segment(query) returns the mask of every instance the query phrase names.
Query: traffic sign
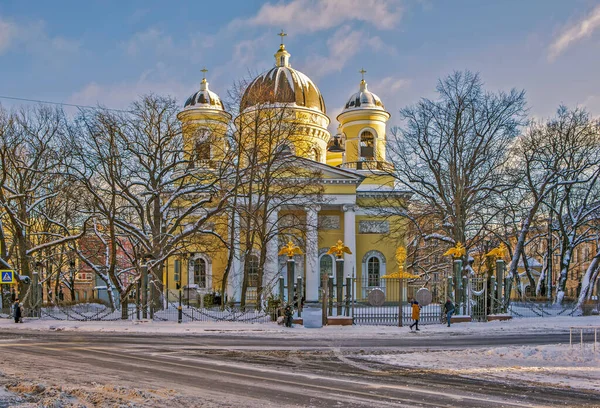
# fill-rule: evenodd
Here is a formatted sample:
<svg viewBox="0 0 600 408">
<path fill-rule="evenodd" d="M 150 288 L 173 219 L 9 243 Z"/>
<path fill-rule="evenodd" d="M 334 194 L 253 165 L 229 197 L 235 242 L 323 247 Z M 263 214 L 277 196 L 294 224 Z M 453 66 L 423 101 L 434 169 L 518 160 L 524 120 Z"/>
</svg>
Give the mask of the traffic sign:
<svg viewBox="0 0 600 408">
<path fill-rule="evenodd" d="M 11 284 L 16 283 L 15 276 L 15 272 L 12 270 L 0 270 L 0 284 Z"/>
</svg>

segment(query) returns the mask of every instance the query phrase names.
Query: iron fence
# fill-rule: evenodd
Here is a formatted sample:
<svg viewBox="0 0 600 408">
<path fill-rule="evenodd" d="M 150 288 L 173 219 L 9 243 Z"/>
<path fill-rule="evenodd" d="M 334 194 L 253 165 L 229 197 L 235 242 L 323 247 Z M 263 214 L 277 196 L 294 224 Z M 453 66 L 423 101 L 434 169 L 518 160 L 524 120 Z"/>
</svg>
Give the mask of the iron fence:
<svg viewBox="0 0 600 408">
<path fill-rule="evenodd" d="M 412 307 L 409 300 L 416 298 L 416 292 L 424 286 L 421 282 L 412 282 L 406 279 L 391 278 L 378 280 L 365 278 L 366 279 L 353 279 L 355 297 L 352 302 L 350 311 L 355 325 L 377 325 L 404 326 L 412 323 Z M 419 324 L 440 324 L 442 320 L 442 306 L 439 297 L 426 305 L 421 305 Z M 444 289 L 436 288 L 436 292 Z"/>
<path fill-rule="evenodd" d="M 87 303 L 72 305 L 43 307 L 36 309 L 35 313 L 31 310 L 25 309 L 23 317 L 45 320 L 72 321 L 103 321 L 136 320 L 144 319 L 143 307 L 132 305 L 128 306 L 126 313 L 120 308 L 113 308 L 100 304 Z M 278 316 L 282 314 L 279 308 L 275 307 L 260 309 L 251 306 L 244 309 L 237 307 L 227 307 L 223 308 L 219 306 L 209 307 L 197 307 L 184 304 L 181 308 L 181 322 L 192 322 L 196 321 L 215 322 L 266 323 L 276 321 Z M 178 322 L 180 318 L 178 304 L 170 303 L 167 308 L 159 310 L 146 310 L 145 317 L 150 320 Z M 0 311 L 0 318 L 12 318 L 12 309 L 5 308 Z"/>
</svg>

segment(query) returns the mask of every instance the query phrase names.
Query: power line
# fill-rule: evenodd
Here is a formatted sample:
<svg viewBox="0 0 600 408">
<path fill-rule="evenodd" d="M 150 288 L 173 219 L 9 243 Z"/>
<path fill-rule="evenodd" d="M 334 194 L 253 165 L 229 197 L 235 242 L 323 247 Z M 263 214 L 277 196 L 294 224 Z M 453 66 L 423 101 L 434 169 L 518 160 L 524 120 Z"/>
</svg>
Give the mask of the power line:
<svg viewBox="0 0 600 408">
<path fill-rule="evenodd" d="M 58 102 L 46 101 L 34 99 L 23 98 L 15 97 L 0 95 L 0 99 L 4 99 L 21 101 L 38 103 L 56 105 L 72 107 L 80 108 L 85 109 L 92 109 L 96 110 L 100 109 L 105 110 L 121 112 L 130 112 L 123 110 L 119 109 L 105 108 L 96 107 L 84 105 L 73 104 Z"/>
</svg>

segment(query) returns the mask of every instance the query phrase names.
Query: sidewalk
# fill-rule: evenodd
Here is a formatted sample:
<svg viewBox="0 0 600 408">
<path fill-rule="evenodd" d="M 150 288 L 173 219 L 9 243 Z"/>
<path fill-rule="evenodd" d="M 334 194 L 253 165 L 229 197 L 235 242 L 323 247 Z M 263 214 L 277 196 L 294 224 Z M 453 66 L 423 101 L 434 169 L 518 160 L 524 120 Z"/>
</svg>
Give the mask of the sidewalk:
<svg viewBox="0 0 600 408">
<path fill-rule="evenodd" d="M 15 324 L 11 319 L 0 319 L 0 339 L 2 332 L 21 330 L 126 333 L 148 333 L 181 335 L 198 334 L 208 335 L 228 333 L 232 335 L 242 335 L 246 334 L 272 336 L 326 338 L 335 335 L 360 338 L 376 336 L 380 337 L 404 335 L 410 332 L 409 327 L 371 326 L 330 326 L 319 329 L 307 329 L 296 324 L 293 328 L 286 328 L 273 323 L 201 322 L 178 323 L 174 322 L 140 321 L 92 321 L 88 322 L 24 319 L 24 324 Z M 600 316 L 578 317 L 526 318 L 484 323 L 458 323 L 449 328 L 442 324 L 421 326 L 420 336 L 476 335 L 480 336 L 485 335 L 496 336 L 505 334 L 546 333 L 565 332 L 572 326 L 600 326 Z"/>
</svg>

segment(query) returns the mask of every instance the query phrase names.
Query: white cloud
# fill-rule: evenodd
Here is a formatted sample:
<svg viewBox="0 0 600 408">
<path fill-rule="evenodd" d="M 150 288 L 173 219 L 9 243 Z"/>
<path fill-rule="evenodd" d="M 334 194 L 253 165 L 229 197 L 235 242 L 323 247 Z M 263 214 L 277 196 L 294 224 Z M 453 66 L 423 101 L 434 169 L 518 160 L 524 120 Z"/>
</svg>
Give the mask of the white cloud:
<svg viewBox="0 0 600 408">
<path fill-rule="evenodd" d="M 377 36 L 370 37 L 363 31 L 359 30 L 355 31 L 348 25 L 343 25 L 327 40 L 328 56 L 316 55 L 308 57 L 306 63 L 302 66 L 311 77 L 318 78 L 334 72 L 340 72 L 348 61 L 366 47 L 376 50 L 382 49 L 384 45 L 382 40 Z"/>
<path fill-rule="evenodd" d="M 173 41 L 171 36 L 165 35 L 162 31 L 155 28 L 149 28 L 146 30 L 135 33 L 130 39 L 121 44 L 126 53 L 130 56 L 137 56 L 142 52 L 150 49 L 157 54 L 163 54 L 172 50 L 173 50 Z"/>
<path fill-rule="evenodd" d="M 157 63 L 154 67 L 142 72 L 136 80 L 123 81 L 107 84 L 100 84 L 95 82 L 91 82 L 72 94 L 68 99 L 68 103 L 90 106 L 95 106 L 99 105 L 113 109 L 125 109 L 134 101 L 140 97 L 147 94 L 155 94 L 174 97 L 179 101 L 183 101 L 200 85 L 186 84 L 172 78 L 172 72 L 163 63 Z"/>
<path fill-rule="evenodd" d="M 389 76 L 375 81 L 371 84 L 369 84 L 369 89 L 378 94 L 385 95 L 389 95 L 401 89 L 408 87 L 412 82 L 408 79 L 402 78 L 398 78 L 393 76 Z"/>
<path fill-rule="evenodd" d="M 235 28 L 247 26 L 274 26 L 283 28 L 292 33 L 315 32 L 332 28 L 349 21 L 360 21 L 369 23 L 379 28 L 386 29 L 392 29 L 402 16 L 403 11 L 399 0 L 294 0 L 287 3 L 280 2 L 276 3 L 267 3 L 262 6 L 256 15 L 247 19 L 236 19 L 228 27 Z"/>
<path fill-rule="evenodd" d="M 548 49 L 548 58 L 552 61 L 568 48 L 570 46 L 582 39 L 591 36 L 595 30 L 600 27 L 600 5 L 598 5 L 585 16 L 581 19 L 566 27 L 560 35 L 556 38 L 554 40 Z"/>
<path fill-rule="evenodd" d="M 11 46 L 12 41 L 13 42 L 16 32 L 16 28 L 13 23 L 0 19 L 0 55 Z"/>
<path fill-rule="evenodd" d="M 68 53 L 73 53 L 79 50 L 81 44 L 79 41 L 70 39 L 60 36 L 50 36 L 46 31 L 44 21 L 18 23 L 0 18 L 0 55 L 10 49 L 21 49 L 26 51 L 33 55 L 42 57 L 46 59 L 54 59 L 58 56 L 63 56 Z"/>
</svg>

